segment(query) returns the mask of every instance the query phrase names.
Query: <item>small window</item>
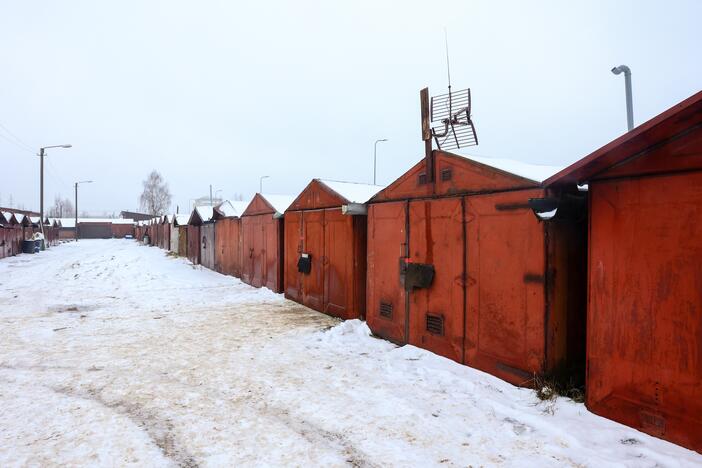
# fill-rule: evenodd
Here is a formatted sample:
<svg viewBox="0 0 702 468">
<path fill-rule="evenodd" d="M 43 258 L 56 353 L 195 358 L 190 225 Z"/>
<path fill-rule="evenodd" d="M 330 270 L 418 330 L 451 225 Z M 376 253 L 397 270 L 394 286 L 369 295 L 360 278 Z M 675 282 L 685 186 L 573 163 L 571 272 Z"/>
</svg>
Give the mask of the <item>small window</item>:
<svg viewBox="0 0 702 468">
<path fill-rule="evenodd" d="M 426 330 L 431 333 L 437 335 L 444 336 L 444 320 L 443 316 L 426 313 Z"/>
<path fill-rule="evenodd" d="M 450 168 L 445 168 L 441 170 L 440 176 L 442 181 L 448 181 L 452 179 L 452 169 Z"/>
<path fill-rule="evenodd" d="M 427 183 L 427 177 L 426 173 L 420 173 L 418 177 L 418 181 L 419 185 L 423 185 Z"/>
</svg>

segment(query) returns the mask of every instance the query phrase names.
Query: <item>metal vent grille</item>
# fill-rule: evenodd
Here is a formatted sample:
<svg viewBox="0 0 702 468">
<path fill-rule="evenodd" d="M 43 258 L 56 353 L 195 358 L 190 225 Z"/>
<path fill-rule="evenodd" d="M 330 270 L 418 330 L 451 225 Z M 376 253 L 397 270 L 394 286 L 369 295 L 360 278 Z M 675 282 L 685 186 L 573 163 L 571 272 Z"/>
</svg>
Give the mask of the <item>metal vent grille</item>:
<svg viewBox="0 0 702 468">
<path fill-rule="evenodd" d="M 380 316 L 387 318 L 391 318 L 392 316 L 393 311 L 393 307 L 392 303 L 380 302 L 379 312 Z"/>
<path fill-rule="evenodd" d="M 418 177 L 418 183 L 421 185 L 423 185 L 427 183 L 427 177 L 426 173 L 420 173 Z"/>
<path fill-rule="evenodd" d="M 440 177 L 442 181 L 448 181 L 452 179 L 452 169 L 450 168 L 446 168 L 441 170 Z"/>
<path fill-rule="evenodd" d="M 430 314 L 426 314 L 426 330 L 431 333 L 437 335 L 444 335 L 444 320 L 443 316 L 436 315 Z"/>
</svg>

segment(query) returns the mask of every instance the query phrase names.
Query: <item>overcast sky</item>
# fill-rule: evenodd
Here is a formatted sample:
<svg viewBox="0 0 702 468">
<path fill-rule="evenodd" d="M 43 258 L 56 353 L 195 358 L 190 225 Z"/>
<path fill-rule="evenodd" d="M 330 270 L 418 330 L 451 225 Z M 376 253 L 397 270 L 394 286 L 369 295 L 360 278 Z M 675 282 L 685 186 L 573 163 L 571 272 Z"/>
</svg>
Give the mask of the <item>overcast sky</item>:
<svg viewBox="0 0 702 468">
<path fill-rule="evenodd" d="M 702 88 L 701 1 L 583 1 L 579 2 L 413 1 L 133 1 L 1 1 L 0 19 L 0 154 L 3 176 L 0 185 L 0 204 L 7 205 L 10 196 L 28 209 L 39 209 L 38 158 L 25 148 L 70 143 L 75 147 L 47 153 L 45 207 L 51 206 L 55 194 L 72 197 L 74 180 L 94 179 L 95 183 L 81 187 L 81 208 L 96 213 L 137 208 L 142 181 L 152 168 L 162 172 L 173 194 L 173 209 L 208 193 L 210 184 L 226 197 L 256 193 L 261 175 L 268 175 L 263 192 L 296 195 L 313 177 L 372 182 L 373 141 L 379 137 L 391 140 L 378 146 L 378 182 L 388 184 L 422 157 L 418 92 L 426 85 L 434 95 L 447 91 L 444 26 L 448 31 L 453 89 L 472 88 L 473 114 L 480 143 L 468 153 L 566 166 L 626 131 L 623 77 L 610 74 L 613 66 L 626 63 L 633 71 L 635 124 L 640 124 Z"/>
</svg>

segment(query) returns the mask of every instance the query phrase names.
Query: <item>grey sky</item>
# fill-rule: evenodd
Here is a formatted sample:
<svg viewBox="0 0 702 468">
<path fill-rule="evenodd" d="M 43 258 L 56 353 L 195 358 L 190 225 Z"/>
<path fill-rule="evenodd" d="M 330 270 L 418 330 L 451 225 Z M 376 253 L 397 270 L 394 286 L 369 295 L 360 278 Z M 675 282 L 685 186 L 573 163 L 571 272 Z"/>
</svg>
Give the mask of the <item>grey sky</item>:
<svg viewBox="0 0 702 468">
<path fill-rule="evenodd" d="M 56 193 L 72 197 L 72 181 L 93 178 L 95 183 L 81 189 L 81 208 L 95 212 L 136 208 L 142 181 L 151 169 L 158 169 L 169 183 L 177 205 L 206 194 L 210 183 L 227 197 L 240 193 L 251 196 L 258 188 L 258 176 L 268 175 L 265 192 L 295 194 L 314 177 L 371 182 L 373 142 L 377 137 L 391 140 L 379 146 L 378 182 L 389 183 L 421 158 L 418 91 L 428 85 L 432 94 L 445 93 L 446 79 L 443 27 L 448 28 L 453 88 L 471 87 L 474 101 L 473 113 L 480 143 L 471 153 L 548 164 L 568 164 L 626 131 L 623 78 L 609 73 L 613 66 L 625 63 L 633 70 L 635 124 L 639 124 L 701 89 L 702 1 L 463 2 L 301 1 L 292 2 L 138 1 L 60 1 L 26 2 L 5 0 L 0 3 L 0 123 L 31 147 L 72 142 L 73 149 L 51 151 L 47 160 L 45 205 L 50 206 Z M 0 157 L 4 165 L 0 199 L 38 210 L 38 158 L 8 141 L 13 139 L 0 127 Z"/>
</svg>

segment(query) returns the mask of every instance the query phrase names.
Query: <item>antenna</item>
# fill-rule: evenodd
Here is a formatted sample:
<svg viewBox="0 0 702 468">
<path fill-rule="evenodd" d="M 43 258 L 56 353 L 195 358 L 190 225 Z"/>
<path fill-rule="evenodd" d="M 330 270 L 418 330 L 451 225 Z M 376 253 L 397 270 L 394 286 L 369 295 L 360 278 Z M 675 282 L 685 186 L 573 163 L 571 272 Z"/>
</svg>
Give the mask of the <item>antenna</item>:
<svg viewBox="0 0 702 468">
<path fill-rule="evenodd" d="M 451 88 L 450 63 L 447 29 L 444 27 L 448 89 L 448 93 L 431 97 L 431 122 L 436 123 L 431 129 L 431 134 L 439 149 L 458 149 L 462 147 L 477 145 L 478 141 L 474 125 L 471 118 L 471 98 L 470 89 L 461 90 L 453 94 Z"/>
</svg>

